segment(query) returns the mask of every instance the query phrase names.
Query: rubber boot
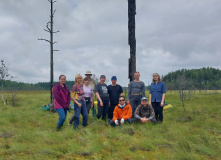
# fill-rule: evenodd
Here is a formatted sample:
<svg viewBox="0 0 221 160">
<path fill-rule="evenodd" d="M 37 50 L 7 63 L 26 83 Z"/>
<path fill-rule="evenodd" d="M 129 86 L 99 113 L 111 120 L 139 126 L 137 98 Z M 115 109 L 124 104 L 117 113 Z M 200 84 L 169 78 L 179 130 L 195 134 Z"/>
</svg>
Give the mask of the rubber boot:
<svg viewBox="0 0 221 160">
<path fill-rule="evenodd" d="M 57 124 L 56 129 L 58 132 L 61 128 L 61 125 Z"/>
</svg>

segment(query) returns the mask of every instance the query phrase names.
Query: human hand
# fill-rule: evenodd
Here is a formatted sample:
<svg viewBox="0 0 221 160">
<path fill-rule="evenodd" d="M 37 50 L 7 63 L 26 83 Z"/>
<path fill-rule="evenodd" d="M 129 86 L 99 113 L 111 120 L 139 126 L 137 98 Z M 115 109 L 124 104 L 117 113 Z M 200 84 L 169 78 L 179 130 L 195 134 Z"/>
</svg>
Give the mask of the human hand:
<svg viewBox="0 0 221 160">
<path fill-rule="evenodd" d="M 163 107 L 164 106 L 164 102 L 161 102 L 160 106 Z"/>
<path fill-rule="evenodd" d="M 149 123 L 151 121 L 147 118 L 146 118 L 145 122 Z"/>
<path fill-rule="evenodd" d="M 101 100 L 100 102 L 100 106 L 103 106 L 103 102 Z"/>
<path fill-rule="evenodd" d="M 93 107 L 93 103 L 92 101 L 91 108 L 92 110 Z"/>
<path fill-rule="evenodd" d="M 119 124 L 118 120 L 115 120 L 115 124 L 118 125 Z"/>
<path fill-rule="evenodd" d="M 124 123 L 124 119 L 122 118 L 120 122 L 121 122 L 122 125 Z"/>
<path fill-rule="evenodd" d="M 145 118 L 141 118 L 140 120 L 141 122 L 145 122 Z"/>
<path fill-rule="evenodd" d="M 82 106 L 81 103 L 78 102 L 77 104 L 80 108 Z"/>
</svg>

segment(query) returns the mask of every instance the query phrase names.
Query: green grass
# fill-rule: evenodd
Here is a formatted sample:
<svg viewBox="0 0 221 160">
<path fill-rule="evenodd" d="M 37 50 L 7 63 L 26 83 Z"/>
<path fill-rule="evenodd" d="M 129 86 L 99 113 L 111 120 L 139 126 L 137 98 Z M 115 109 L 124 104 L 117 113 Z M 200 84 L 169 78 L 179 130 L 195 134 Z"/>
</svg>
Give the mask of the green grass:
<svg viewBox="0 0 221 160">
<path fill-rule="evenodd" d="M 183 112 L 182 105 L 177 92 L 167 92 L 166 97 L 166 102 L 172 104 L 173 108 L 164 111 L 164 123 L 155 125 L 149 124 L 139 124 L 125 125 L 121 127 L 111 127 L 108 123 L 93 118 L 90 112 L 88 123 L 88 127 L 82 129 L 81 124 L 76 132 L 72 127 L 67 125 L 68 121 L 74 112 L 68 113 L 68 116 L 61 131 L 57 132 L 55 128 L 58 118 L 58 114 L 47 111 L 42 111 L 41 106 L 49 102 L 50 93 L 43 91 L 20 91 L 16 97 L 16 106 L 3 106 L 2 100 L 0 103 L 0 159 L 79 159 L 96 159 L 100 160 L 107 159 L 126 160 L 135 159 L 154 160 L 152 159 L 167 160 L 167 159 L 182 160 L 221 159 L 221 108 L 221 91 L 214 95 L 212 91 L 206 93 L 202 92 L 193 94 L 193 99 L 185 101 L 186 113 Z M 5 97 L 10 104 L 10 93 L 5 92 Z M 83 121 L 81 117 L 80 123 Z"/>
</svg>

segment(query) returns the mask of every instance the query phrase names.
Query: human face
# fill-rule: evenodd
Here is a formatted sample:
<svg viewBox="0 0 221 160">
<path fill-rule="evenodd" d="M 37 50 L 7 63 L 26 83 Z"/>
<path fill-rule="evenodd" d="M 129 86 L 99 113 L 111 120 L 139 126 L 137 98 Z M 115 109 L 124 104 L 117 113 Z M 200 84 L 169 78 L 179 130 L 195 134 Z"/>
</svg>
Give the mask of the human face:
<svg viewBox="0 0 221 160">
<path fill-rule="evenodd" d="M 84 83 L 85 86 L 88 86 L 89 85 L 89 81 L 87 80 L 85 80 Z"/>
<path fill-rule="evenodd" d="M 116 80 L 112 80 L 112 85 L 116 85 L 117 80 L 116 82 Z"/>
<path fill-rule="evenodd" d="M 124 105 L 125 101 L 126 100 L 122 97 L 119 98 L 119 103 L 120 105 Z"/>
<path fill-rule="evenodd" d="M 134 75 L 134 79 L 137 80 L 139 80 L 140 74 L 139 73 L 135 73 Z"/>
<path fill-rule="evenodd" d="M 101 85 L 102 84 L 105 82 L 105 78 L 101 78 L 100 81 Z"/>
<path fill-rule="evenodd" d="M 158 82 L 159 76 L 157 75 L 153 75 L 153 78 L 155 82 Z"/>
<path fill-rule="evenodd" d="M 142 100 L 141 103 L 141 105 L 146 106 L 147 106 L 148 102 L 147 100 Z"/>
<path fill-rule="evenodd" d="M 91 78 L 91 74 L 86 74 L 86 77 Z"/>
<path fill-rule="evenodd" d="M 76 82 L 77 84 L 81 84 L 82 82 L 82 78 L 78 78 Z"/>
<path fill-rule="evenodd" d="M 59 83 L 63 86 L 64 85 L 66 81 L 66 77 L 65 76 L 61 76 L 59 80 Z"/>
</svg>

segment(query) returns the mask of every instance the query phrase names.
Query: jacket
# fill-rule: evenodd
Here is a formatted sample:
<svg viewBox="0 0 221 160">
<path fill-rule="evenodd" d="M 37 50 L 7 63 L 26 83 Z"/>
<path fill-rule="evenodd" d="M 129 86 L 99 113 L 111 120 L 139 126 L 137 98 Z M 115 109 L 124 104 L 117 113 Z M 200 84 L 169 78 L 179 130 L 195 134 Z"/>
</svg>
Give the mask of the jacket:
<svg viewBox="0 0 221 160">
<path fill-rule="evenodd" d="M 148 105 L 144 107 L 143 105 L 139 105 L 136 109 L 134 115 L 134 117 L 140 119 L 144 117 L 149 118 L 147 119 L 151 119 L 150 120 L 155 118 L 155 113 L 153 108 L 151 107 L 153 106 Z"/>
<path fill-rule="evenodd" d="M 115 107 L 113 115 L 113 121 L 122 119 L 122 117 L 125 121 L 126 120 L 132 117 L 132 108 L 129 103 L 127 104 L 126 104 L 124 108 L 120 108 L 119 105 L 119 104 Z"/>
<path fill-rule="evenodd" d="M 60 84 L 61 83 L 57 83 L 57 85 L 56 83 L 53 89 L 54 101 L 55 109 L 59 109 L 62 108 L 67 109 L 69 107 L 70 103 L 70 92 L 67 86 L 65 84 L 63 88 Z"/>
</svg>

